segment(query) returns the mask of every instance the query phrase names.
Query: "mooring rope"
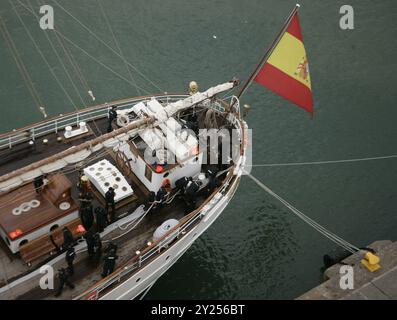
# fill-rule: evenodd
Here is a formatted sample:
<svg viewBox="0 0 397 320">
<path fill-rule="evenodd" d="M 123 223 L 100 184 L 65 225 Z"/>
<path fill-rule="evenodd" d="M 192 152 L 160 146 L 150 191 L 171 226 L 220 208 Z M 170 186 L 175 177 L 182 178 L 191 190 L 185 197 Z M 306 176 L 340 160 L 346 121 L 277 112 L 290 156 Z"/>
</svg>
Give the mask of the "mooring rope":
<svg viewBox="0 0 397 320">
<path fill-rule="evenodd" d="M 397 155 L 390 155 L 386 156 L 379 156 L 375 157 L 357 158 L 349 159 L 335 160 L 321 161 L 305 162 L 301 162 L 279 163 L 271 163 L 247 165 L 247 166 L 258 167 L 267 167 L 288 166 L 294 166 L 315 165 L 329 164 L 344 163 L 357 162 L 368 161 L 381 160 L 388 159 L 397 158 Z"/>
<path fill-rule="evenodd" d="M 262 189 L 281 202 L 285 206 L 293 213 L 302 220 L 312 227 L 317 231 L 341 247 L 350 252 L 353 253 L 360 251 L 360 249 L 352 244 L 345 240 L 328 230 L 300 211 L 285 200 L 256 178 L 250 174 L 246 175 L 252 180 Z"/>
</svg>

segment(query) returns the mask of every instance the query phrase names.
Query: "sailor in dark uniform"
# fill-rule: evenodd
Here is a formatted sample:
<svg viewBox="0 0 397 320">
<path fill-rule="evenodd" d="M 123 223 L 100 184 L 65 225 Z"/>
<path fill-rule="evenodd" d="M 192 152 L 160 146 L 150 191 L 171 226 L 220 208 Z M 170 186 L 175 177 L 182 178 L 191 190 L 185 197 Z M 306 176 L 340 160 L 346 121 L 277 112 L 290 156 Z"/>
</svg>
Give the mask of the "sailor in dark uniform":
<svg viewBox="0 0 397 320">
<path fill-rule="evenodd" d="M 36 191 L 37 194 L 41 194 L 42 188 L 42 187 L 44 184 L 43 180 L 43 176 L 41 176 L 43 175 L 39 176 L 35 178 L 34 179 L 34 187 Z"/>
<path fill-rule="evenodd" d="M 106 227 L 108 224 L 108 220 L 106 212 L 102 207 L 98 207 L 96 208 L 95 209 L 95 214 L 97 230 L 99 233 L 103 232 Z"/>
<path fill-rule="evenodd" d="M 64 227 L 63 230 L 63 246 L 62 246 L 64 250 L 66 250 L 72 245 L 74 241 L 72 232 L 66 227 Z"/>
<path fill-rule="evenodd" d="M 156 196 L 156 193 L 152 191 L 150 191 L 147 197 L 146 205 L 145 210 L 146 210 L 154 203 L 156 199 L 155 200 Z"/>
<path fill-rule="evenodd" d="M 109 111 L 108 118 L 108 127 L 107 131 L 109 134 L 112 130 L 112 123 L 116 118 L 117 120 L 117 107 L 113 105 Z"/>
<path fill-rule="evenodd" d="M 207 170 L 205 175 L 208 179 L 208 183 L 206 187 L 205 186 L 205 191 L 208 197 L 216 188 L 218 188 L 221 184 L 219 180 L 216 176 L 216 175 L 218 172 L 218 168 L 215 166 L 210 166 Z"/>
<path fill-rule="evenodd" d="M 176 191 L 180 191 L 179 190 L 183 193 L 189 181 L 192 181 L 192 178 L 190 177 L 183 177 L 175 181 Z"/>
<path fill-rule="evenodd" d="M 87 230 L 91 229 L 92 226 L 94 221 L 93 208 L 92 204 L 90 203 L 86 203 L 80 207 L 79 214 L 80 212 L 80 218 L 84 227 L 86 231 Z"/>
<path fill-rule="evenodd" d="M 75 254 L 75 250 L 73 246 L 70 246 L 67 251 L 65 257 L 65 259 L 68 265 L 68 269 L 67 270 L 70 275 L 73 275 L 74 273 L 74 269 L 73 262 L 75 258 L 76 252 Z"/>
<path fill-rule="evenodd" d="M 87 191 L 88 192 L 80 192 L 79 196 L 79 200 L 81 204 L 81 206 L 87 206 L 92 204 L 93 196 L 91 192 Z"/>
<path fill-rule="evenodd" d="M 187 185 L 186 184 L 185 192 L 184 196 L 186 204 L 186 213 L 188 213 L 195 209 L 196 205 L 196 203 L 197 193 L 200 187 L 200 182 L 196 181 L 189 181 Z"/>
<path fill-rule="evenodd" d="M 115 264 L 118 257 L 114 249 L 111 249 L 110 251 L 105 258 L 104 263 L 103 271 L 102 276 L 104 278 L 110 274 L 114 271 Z"/>
<path fill-rule="evenodd" d="M 102 242 L 99 234 L 98 232 L 94 234 L 93 239 L 93 256 L 94 262 L 99 263 L 102 252 Z"/>
<path fill-rule="evenodd" d="M 118 247 L 115 243 L 111 242 L 109 242 L 107 246 L 104 250 L 104 252 L 106 255 L 112 251 L 113 251 L 115 255 L 117 252 Z"/>
<path fill-rule="evenodd" d="M 163 206 L 165 200 L 166 200 L 168 193 L 165 187 L 160 187 L 160 188 L 156 194 L 155 199 L 156 202 L 152 208 L 152 212 L 158 212 Z"/>
<path fill-rule="evenodd" d="M 110 222 L 113 222 L 115 219 L 115 192 L 113 188 L 111 187 L 110 186 L 108 190 L 105 194 L 106 206 L 106 211 L 110 218 Z M 111 207 L 111 212 L 109 215 L 109 207 Z"/>
<path fill-rule="evenodd" d="M 83 237 L 85 238 L 87 246 L 87 251 L 90 258 L 93 258 L 95 253 L 94 248 L 95 245 L 94 232 L 93 228 L 87 231 Z"/>
<path fill-rule="evenodd" d="M 221 184 L 218 178 L 214 176 L 210 176 L 209 179 L 209 181 L 205 189 L 207 196 L 211 195 L 214 191 L 214 190 L 218 188 Z"/>
<path fill-rule="evenodd" d="M 49 182 L 46 175 L 41 175 L 35 178 L 34 179 L 34 183 L 33 181 L 34 187 L 35 189 L 37 194 L 41 194 L 45 185 L 47 185 Z"/>
<path fill-rule="evenodd" d="M 55 297 L 59 297 L 61 294 L 63 290 L 65 283 L 69 288 L 74 289 L 75 286 L 71 283 L 69 279 L 69 275 L 66 269 L 62 268 L 61 268 L 58 273 L 59 283 L 57 291 L 55 295 Z"/>
</svg>

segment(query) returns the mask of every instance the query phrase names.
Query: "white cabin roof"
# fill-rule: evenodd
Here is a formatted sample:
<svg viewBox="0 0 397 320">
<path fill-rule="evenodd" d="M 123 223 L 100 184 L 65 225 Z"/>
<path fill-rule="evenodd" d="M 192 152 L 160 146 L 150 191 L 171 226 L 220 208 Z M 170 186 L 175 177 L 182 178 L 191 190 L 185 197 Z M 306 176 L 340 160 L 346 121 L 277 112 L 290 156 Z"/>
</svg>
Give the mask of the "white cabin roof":
<svg viewBox="0 0 397 320">
<path fill-rule="evenodd" d="M 163 106 L 155 99 L 153 98 L 146 103 L 140 102 L 131 109 L 137 114 L 145 113 L 156 118 L 158 121 L 158 127 L 148 128 L 138 134 L 151 150 L 160 151 L 166 148 L 174 154 L 178 161 L 183 161 L 192 155 L 192 152 L 197 150 L 198 146 L 198 141 L 196 137 L 186 132 L 188 131 L 182 131 L 182 124 L 172 117 L 168 117 Z"/>
</svg>

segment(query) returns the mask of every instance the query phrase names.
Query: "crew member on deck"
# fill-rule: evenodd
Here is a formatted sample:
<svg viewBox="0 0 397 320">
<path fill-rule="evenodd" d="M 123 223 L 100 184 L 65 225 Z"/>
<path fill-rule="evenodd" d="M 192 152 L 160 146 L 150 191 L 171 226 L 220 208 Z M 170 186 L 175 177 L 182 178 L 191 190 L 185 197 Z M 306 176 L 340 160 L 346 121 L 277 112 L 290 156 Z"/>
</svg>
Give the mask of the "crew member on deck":
<svg viewBox="0 0 397 320">
<path fill-rule="evenodd" d="M 211 166 L 207 169 L 206 174 L 207 179 L 208 177 L 208 183 L 205 189 L 206 193 L 208 196 L 217 188 L 222 184 L 220 182 L 216 175 L 218 171 L 217 167 L 215 166 Z"/>
<path fill-rule="evenodd" d="M 220 187 L 221 184 L 219 180 L 216 176 L 209 176 L 209 181 L 205 189 L 207 196 L 211 195 L 214 191 L 216 188 Z"/>
<path fill-rule="evenodd" d="M 63 246 L 62 246 L 64 250 L 67 250 L 72 245 L 74 241 L 72 232 L 66 227 L 64 227 L 63 230 Z"/>
<path fill-rule="evenodd" d="M 162 208 L 165 200 L 166 200 L 168 193 L 165 187 L 163 185 L 158 191 L 156 194 L 155 199 L 156 202 L 151 211 L 155 213 Z"/>
<path fill-rule="evenodd" d="M 98 232 L 96 232 L 93 237 L 93 258 L 95 263 L 99 263 L 102 252 L 102 242 L 100 236 Z"/>
<path fill-rule="evenodd" d="M 81 206 L 79 211 L 80 215 L 80 218 L 82 222 L 83 226 L 85 230 L 90 230 L 93 225 L 94 220 L 93 207 L 91 203 L 86 203 Z"/>
<path fill-rule="evenodd" d="M 83 171 L 79 171 L 79 179 L 77 183 L 77 187 L 82 198 L 84 198 L 87 192 L 88 193 L 90 190 L 90 183 L 88 177 L 85 175 L 84 175 Z"/>
<path fill-rule="evenodd" d="M 59 297 L 61 294 L 63 290 L 64 285 L 66 284 L 70 289 L 74 289 L 75 286 L 70 282 L 69 278 L 69 274 L 66 269 L 62 268 L 61 268 L 58 273 L 59 280 L 59 284 L 55 297 Z"/>
<path fill-rule="evenodd" d="M 114 222 L 115 218 L 115 192 L 113 188 L 111 187 L 110 186 L 108 190 L 105 194 L 106 206 L 106 211 L 107 213 L 110 218 L 110 222 Z M 111 208 L 111 213 L 109 213 L 109 205 Z"/>
<path fill-rule="evenodd" d="M 97 207 L 96 209 L 95 207 L 95 214 L 97 230 L 100 233 L 104 231 L 108 224 L 108 220 L 106 211 L 101 207 Z"/>
<path fill-rule="evenodd" d="M 74 273 L 74 269 L 73 262 L 75 258 L 76 252 L 75 254 L 75 250 L 73 246 L 70 246 L 67 251 L 65 257 L 65 259 L 68 265 L 68 269 L 67 270 L 70 275 L 73 275 Z"/>
<path fill-rule="evenodd" d="M 196 201 L 197 195 L 197 193 L 200 187 L 200 182 L 198 181 L 189 181 L 187 185 L 186 184 L 185 192 L 184 196 L 186 204 L 186 213 L 188 213 L 194 210 L 195 209 L 197 200 Z"/>
<path fill-rule="evenodd" d="M 185 187 L 186 187 L 189 181 L 192 181 L 192 178 L 190 177 L 183 177 L 175 181 L 176 192 L 177 191 L 181 191 L 183 193 L 185 191 Z"/>
<path fill-rule="evenodd" d="M 107 246 L 104 250 L 104 253 L 107 255 L 109 252 L 114 251 L 114 254 L 118 253 L 117 252 L 118 247 L 115 243 L 111 242 L 109 242 Z"/>
<path fill-rule="evenodd" d="M 95 253 L 94 248 L 95 245 L 94 232 L 93 228 L 91 228 L 85 233 L 84 237 L 86 241 L 87 247 L 87 251 L 90 258 L 91 259 L 93 258 Z"/>
<path fill-rule="evenodd" d="M 34 187 L 35 189 L 37 194 L 41 194 L 44 186 L 48 183 L 48 181 L 45 176 L 41 175 L 35 178 L 34 179 L 34 183 L 33 181 Z"/>
<path fill-rule="evenodd" d="M 91 192 L 89 191 L 85 192 L 80 192 L 79 196 L 79 200 L 81 204 L 81 206 L 87 206 L 92 204 L 93 196 Z"/>
<path fill-rule="evenodd" d="M 112 124 L 113 120 L 117 119 L 117 107 L 113 105 L 109 111 L 108 118 L 108 127 L 107 131 L 109 134 L 112 130 Z"/>
<path fill-rule="evenodd" d="M 116 254 L 116 251 L 113 249 L 112 248 L 105 258 L 104 263 L 103 271 L 102 276 L 104 278 L 110 274 L 114 271 L 115 264 L 118 257 Z"/>
</svg>

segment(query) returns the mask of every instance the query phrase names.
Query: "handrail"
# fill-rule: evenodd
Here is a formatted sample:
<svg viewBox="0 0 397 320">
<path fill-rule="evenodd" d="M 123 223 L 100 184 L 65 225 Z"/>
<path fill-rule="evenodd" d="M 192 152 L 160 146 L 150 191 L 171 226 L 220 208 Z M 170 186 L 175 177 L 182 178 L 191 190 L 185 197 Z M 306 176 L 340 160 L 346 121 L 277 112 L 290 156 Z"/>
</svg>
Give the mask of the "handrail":
<svg viewBox="0 0 397 320">
<path fill-rule="evenodd" d="M 187 94 L 178 94 L 157 94 L 138 97 L 125 99 L 90 107 L 62 115 L 27 126 L 20 129 L 1 134 L 0 135 L 0 149 L 11 148 L 20 143 L 35 139 L 44 135 L 62 130 L 69 125 L 74 126 L 81 121 L 92 121 L 107 116 L 110 106 L 115 105 L 121 110 L 131 107 L 132 105 L 142 101 L 146 101 L 153 97 L 157 99 L 159 102 L 168 103 L 179 100 L 188 96 Z"/>
</svg>

